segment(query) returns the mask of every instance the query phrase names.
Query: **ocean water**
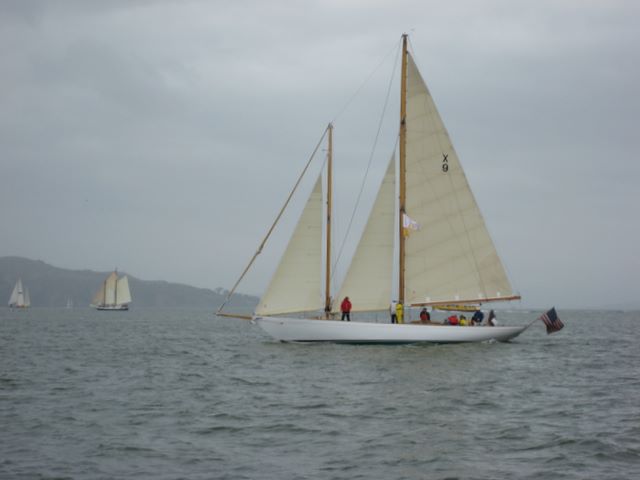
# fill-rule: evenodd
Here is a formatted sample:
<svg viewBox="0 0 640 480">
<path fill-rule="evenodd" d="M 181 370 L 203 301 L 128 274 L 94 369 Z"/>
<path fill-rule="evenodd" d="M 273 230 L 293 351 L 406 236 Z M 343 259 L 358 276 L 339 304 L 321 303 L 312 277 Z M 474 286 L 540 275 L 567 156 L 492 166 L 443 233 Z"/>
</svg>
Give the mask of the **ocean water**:
<svg viewBox="0 0 640 480">
<path fill-rule="evenodd" d="M 510 343 L 426 346 L 375 346 L 282 344 L 273 341 L 247 321 L 215 318 L 211 312 L 192 310 L 136 310 L 124 313 L 34 308 L 27 311 L 0 310 L 0 479 L 497 479 L 637 479 L 640 471 L 640 313 L 558 311 L 566 326 L 561 332 L 547 336 L 541 321 Z M 502 323 L 524 324 L 542 312 L 499 313 Z"/>
</svg>

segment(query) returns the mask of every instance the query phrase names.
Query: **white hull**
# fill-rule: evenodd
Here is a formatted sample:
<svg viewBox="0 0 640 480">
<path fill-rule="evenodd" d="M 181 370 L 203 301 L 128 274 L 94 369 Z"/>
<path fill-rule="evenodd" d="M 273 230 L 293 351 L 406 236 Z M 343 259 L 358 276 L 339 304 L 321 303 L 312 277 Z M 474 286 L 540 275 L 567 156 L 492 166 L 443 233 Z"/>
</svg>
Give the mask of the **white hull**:
<svg viewBox="0 0 640 480">
<path fill-rule="evenodd" d="M 322 320 L 300 319 L 284 317 L 256 317 L 252 320 L 259 325 L 263 330 L 277 340 L 285 342 L 315 342 L 402 344 L 417 343 L 449 343 L 495 341 L 507 341 L 517 336 L 526 330 L 527 326 L 463 326 L 377 323 L 361 322 L 346 322 L 330 320 Z"/>
<path fill-rule="evenodd" d="M 130 308 L 129 307 L 128 305 L 99 305 L 94 307 L 98 310 L 109 311 L 126 311 Z"/>
</svg>

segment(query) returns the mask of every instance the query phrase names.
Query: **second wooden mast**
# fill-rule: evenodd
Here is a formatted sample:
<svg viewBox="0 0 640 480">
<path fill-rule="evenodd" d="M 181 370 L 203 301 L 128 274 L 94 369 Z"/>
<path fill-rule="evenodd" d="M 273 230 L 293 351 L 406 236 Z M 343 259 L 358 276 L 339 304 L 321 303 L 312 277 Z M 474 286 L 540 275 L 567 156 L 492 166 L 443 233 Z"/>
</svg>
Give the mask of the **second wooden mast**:
<svg viewBox="0 0 640 480">
<path fill-rule="evenodd" d="M 324 309 L 325 313 L 325 318 L 329 318 L 332 305 L 330 290 L 331 272 L 331 223 L 332 201 L 332 148 L 333 150 L 332 139 L 333 126 L 330 122 L 328 126 L 328 142 L 327 165 L 327 198 L 326 221 L 326 252 L 325 305 Z"/>
<path fill-rule="evenodd" d="M 404 223 L 405 219 L 406 183 L 406 120 L 407 88 L 407 34 L 402 34 L 402 53 L 400 109 L 399 157 L 399 220 L 399 269 L 398 302 L 404 305 L 405 297 L 405 234 Z"/>
</svg>

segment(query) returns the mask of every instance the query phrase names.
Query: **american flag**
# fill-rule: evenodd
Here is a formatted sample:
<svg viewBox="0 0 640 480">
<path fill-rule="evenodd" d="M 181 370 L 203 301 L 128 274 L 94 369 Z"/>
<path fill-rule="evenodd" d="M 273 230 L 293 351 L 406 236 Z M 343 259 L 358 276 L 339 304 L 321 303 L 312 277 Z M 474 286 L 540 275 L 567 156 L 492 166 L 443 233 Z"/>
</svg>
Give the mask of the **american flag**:
<svg viewBox="0 0 640 480">
<path fill-rule="evenodd" d="M 565 326 L 558 317 L 556 313 L 555 308 L 553 308 L 548 311 L 542 315 L 541 314 L 540 320 L 542 320 L 546 326 L 547 334 L 551 334 L 560 330 Z"/>
</svg>

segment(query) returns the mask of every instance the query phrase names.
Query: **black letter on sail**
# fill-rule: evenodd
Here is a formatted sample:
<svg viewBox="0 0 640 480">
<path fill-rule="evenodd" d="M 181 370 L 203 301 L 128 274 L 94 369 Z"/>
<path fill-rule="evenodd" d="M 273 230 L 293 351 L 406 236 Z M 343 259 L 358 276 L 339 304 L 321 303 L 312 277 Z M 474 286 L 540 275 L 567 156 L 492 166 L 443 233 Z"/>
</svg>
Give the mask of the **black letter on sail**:
<svg viewBox="0 0 640 480">
<path fill-rule="evenodd" d="M 448 155 L 443 153 L 442 170 L 445 173 L 447 173 L 449 168 L 448 163 Z"/>
</svg>

